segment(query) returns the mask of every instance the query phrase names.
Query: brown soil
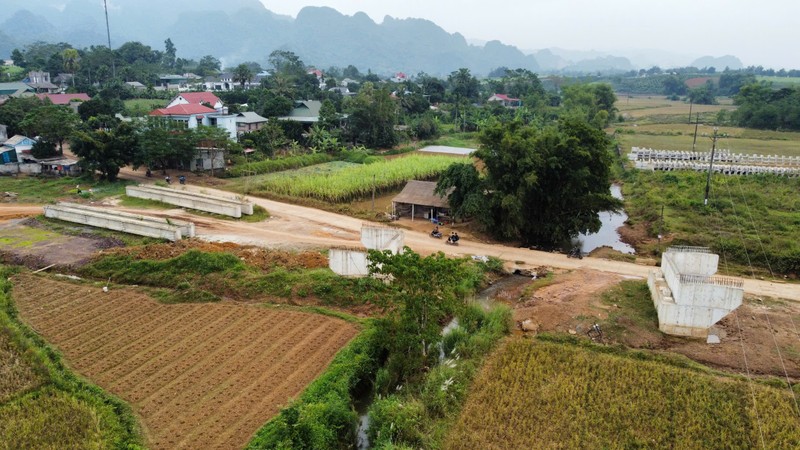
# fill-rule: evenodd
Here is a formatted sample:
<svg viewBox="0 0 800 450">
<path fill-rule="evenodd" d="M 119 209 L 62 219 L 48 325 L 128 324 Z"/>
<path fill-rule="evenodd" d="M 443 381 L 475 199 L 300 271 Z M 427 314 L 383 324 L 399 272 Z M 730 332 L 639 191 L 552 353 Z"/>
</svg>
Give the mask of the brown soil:
<svg viewBox="0 0 800 450">
<path fill-rule="evenodd" d="M 520 287 L 518 299 L 514 306 L 514 320 L 518 323 L 528 320 L 532 321 L 539 332 L 564 332 L 585 330 L 593 323 L 608 317 L 607 307 L 596 301 L 602 292 L 620 281 L 620 276 L 592 270 L 578 270 L 572 272 L 556 274 L 554 283 L 529 293 L 524 285 Z"/>
<path fill-rule="evenodd" d="M 112 288 L 107 294 L 98 288 L 31 275 L 15 276 L 13 295 L 22 319 L 62 352 L 73 369 L 130 403 L 141 418 L 149 447 L 156 449 L 243 448 L 256 430 L 271 418 L 325 369 L 337 351 L 358 333 L 356 327 L 339 319 L 293 311 L 271 309 L 232 303 L 162 305 L 134 290 Z"/>
<path fill-rule="evenodd" d="M 224 252 L 231 253 L 243 259 L 245 263 L 266 270 L 279 266 L 290 270 L 303 268 L 307 269 L 328 267 L 327 257 L 319 252 L 307 251 L 291 252 L 287 251 L 273 250 L 261 247 L 249 246 L 242 246 L 234 243 L 226 242 L 219 243 L 202 241 L 198 239 L 188 239 L 171 243 L 156 244 L 144 246 L 111 249 L 100 253 L 100 255 L 115 254 L 129 255 L 136 259 L 162 260 L 176 257 L 192 249 L 208 252 Z"/>
<path fill-rule="evenodd" d="M 17 219 L 0 222 L 0 234 L 3 238 L 0 242 L 0 261 L 12 264 L 23 265 L 33 269 L 37 269 L 52 265 L 63 267 L 81 266 L 100 250 L 123 245 L 121 241 L 113 238 L 94 236 L 88 233 L 80 236 L 64 235 L 45 230 L 36 219 L 29 219 Z"/>
<path fill-rule="evenodd" d="M 623 280 L 622 276 L 586 269 L 556 274 L 552 284 L 533 290 L 532 281 L 515 286 L 497 295 L 494 300 L 510 304 L 514 311 L 514 319 L 518 326 L 517 333 L 534 332 L 564 332 L 587 338 L 586 333 L 593 323 L 607 321 L 612 316 L 614 331 L 606 329 L 605 344 L 620 343 L 630 347 L 677 353 L 708 366 L 738 373 L 746 373 L 743 355 L 743 346 L 750 374 L 785 377 L 784 366 L 790 378 L 800 378 L 800 303 L 788 301 L 759 300 L 755 297 L 747 296 L 743 305 L 712 328 L 712 332 L 721 338 L 721 344 L 707 344 L 705 339 L 688 338 L 665 335 L 658 330 L 657 323 L 643 325 L 632 320 L 629 312 L 618 306 L 608 304 L 602 300 L 602 293 Z"/>
</svg>

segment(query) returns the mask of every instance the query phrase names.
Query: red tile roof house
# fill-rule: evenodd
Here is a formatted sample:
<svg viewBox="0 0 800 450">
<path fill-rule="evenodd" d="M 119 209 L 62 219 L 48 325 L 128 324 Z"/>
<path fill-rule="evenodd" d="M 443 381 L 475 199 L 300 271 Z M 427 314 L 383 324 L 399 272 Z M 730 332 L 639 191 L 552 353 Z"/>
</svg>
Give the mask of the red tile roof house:
<svg viewBox="0 0 800 450">
<path fill-rule="evenodd" d="M 504 94 L 494 94 L 488 98 L 487 102 L 501 102 L 502 105 L 506 107 L 518 107 L 522 105 L 522 101 L 517 98 L 512 98 Z"/>
<path fill-rule="evenodd" d="M 167 106 L 167 108 L 173 107 L 179 105 L 199 105 L 206 103 L 218 112 L 223 112 L 223 103 L 216 95 L 210 92 L 187 92 L 177 95 Z"/>
<path fill-rule="evenodd" d="M 236 115 L 219 112 L 204 105 L 198 104 L 177 104 L 177 105 L 165 108 L 156 109 L 149 114 L 151 116 L 159 116 L 166 117 L 173 120 L 185 123 L 188 128 L 195 128 L 199 125 L 208 126 L 212 126 L 225 129 L 229 134 L 231 139 L 235 140 L 237 135 Z"/>
<path fill-rule="evenodd" d="M 53 105 L 68 105 L 76 112 L 79 105 L 83 102 L 88 101 L 92 99 L 85 93 L 75 93 L 71 94 L 35 94 L 41 100 L 48 99 Z"/>
</svg>

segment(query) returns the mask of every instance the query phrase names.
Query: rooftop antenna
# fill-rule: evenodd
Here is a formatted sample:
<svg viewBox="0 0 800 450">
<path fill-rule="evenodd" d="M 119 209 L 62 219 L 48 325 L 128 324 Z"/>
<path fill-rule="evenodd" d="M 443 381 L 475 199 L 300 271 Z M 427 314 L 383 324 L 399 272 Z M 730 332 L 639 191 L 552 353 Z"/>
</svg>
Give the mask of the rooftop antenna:
<svg viewBox="0 0 800 450">
<path fill-rule="evenodd" d="M 110 30 L 108 16 L 107 0 L 104 0 L 105 19 L 106 21 L 107 31 L 108 47 L 111 52 L 112 50 L 112 74 L 114 78 L 116 78 L 115 63 L 113 55 L 113 51 L 111 45 L 110 34 Z"/>
</svg>

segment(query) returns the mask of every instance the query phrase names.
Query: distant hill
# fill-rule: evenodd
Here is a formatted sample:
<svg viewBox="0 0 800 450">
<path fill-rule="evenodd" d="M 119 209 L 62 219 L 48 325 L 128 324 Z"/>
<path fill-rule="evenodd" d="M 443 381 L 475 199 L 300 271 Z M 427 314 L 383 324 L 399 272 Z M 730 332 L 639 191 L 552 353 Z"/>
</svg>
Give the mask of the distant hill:
<svg viewBox="0 0 800 450">
<path fill-rule="evenodd" d="M 730 55 L 725 55 L 720 57 L 704 56 L 693 61 L 689 66 L 700 68 L 714 67 L 718 71 L 723 71 L 726 67 L 732 70 L 737 70 L 744 67 L 742 62 L 737 57 Z"/>
<path fill-rule="evenodd" d="M 165 2 L 158 0 L 119 0 L 109 5 L 112 46 L 117 46 L 127 41 L 139 41 L 154 48 L 163 49 L 165 39 L 170 38 L 177 47 L 179 56 L 198 59 L 206 55 L 216 56 L 228 67 L 247 60 L 265 63 L 269 54 L 276 49 L 293 51 L 307 63 L 323 68 L 353 64 L 361 70 L 385 74 L 401 71 L 412 73 L 422 71 L 437 75 L 445 75 L 465 66 L 477 74 L 485 74 L 499 66 L 540 70 L 535 57 L 524 54 L 515 47 L 492 41 L 483 46 L 469 45 L 462 35 L 448 33 L 431 21 L 420 19 L 396 19 L 388 16 L 379 25 L 362 12 L 349 17 L 327 7 L 306 7 L 301 10 L 296 19 L 271 13 L 257 0 L 202 0 Z M 54 42 L 65 41 L 77 46 L 105 45 L 105 20 L 102 4 L 94 0 L 66 0 L 57 8 L 48 0 L 3 0 L 7 5 L 0 9 L 0 29 L 9 36 L 9 43 L 0 35 L 0 57 L 7 57 L 11 45 L 23 45 L 39 40 Z"/>
<path fill-rule="evenodd" d="M 363 12 L 348 17 L 329 7 L 306 7 L 294 18 L 270 12 L 259 0 L 175 0 L 168 2 L 160 0 L 117 0 L 108 3 L 112 46 L 117 47 L 126 41 L 138 41 L 163 51 L 165 39 L 170 38 L 176 46 L 180 57 L 198 59 L 206 55 L 216 56 L 228 68 L 246 60 L 266 64 L 268 55 L 276 49 L 293 51 L 305 62 L 322 68 L 351 65 L 383 75 L 401 71 L 412 74 L 422 72 L 442 76 L 465 66 L 477 75 L 485 75 L 497 67 L 523 68 L 542 73 L 564 72 L 571 73 L 619 72 L 642 68 L 642 58 L 622 52 L 576 51 L 557 48 L 524 52 L 513 46 L 496 41 L 468 41 L 460 33 L 448 33 L 432 21 L 421 19 L 398 19 L 387 16 L 379 25 Z M 8 58 L 12 49 L 37 41 L 66 42 L 78 47 L 107 44 L 103 3 L 96 0 L 2 0 L 0 11 L 0 58 Z M 742 63 L 732 55 L 719 58 L 704 57 L 691 64 L 698 67 L 739 68 Z"/>
</svg>

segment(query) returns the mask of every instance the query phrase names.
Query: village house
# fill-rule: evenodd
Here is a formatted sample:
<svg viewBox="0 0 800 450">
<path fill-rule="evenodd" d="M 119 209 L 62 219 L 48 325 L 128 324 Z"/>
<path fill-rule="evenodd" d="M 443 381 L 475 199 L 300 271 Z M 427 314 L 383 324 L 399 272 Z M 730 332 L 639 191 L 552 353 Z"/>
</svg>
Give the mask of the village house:
<svg viewBox="0 0 800 450">
<path fill-rule="evenodd" d="M 59 87 L 53 84 L 49 73 L 42 71 L 32 71 L 28 73 L 28 77 L 22 81 L 31 87 L 38 93 L 54 93 L 58 91 Z"/>
<path fill-rule="evenodd" d="M 498 94 L 496 93 L 488 98 L 487 102 L 500 102 L 501 105 L 508 108 L 514 108 L 522 106 L 522 101 L 519 99 L 510 97 L 505 94 Z"/>
<path fill-rule="evenodd" d="M 167 108 L 170 108 L 179 105 L 205 105 L 221 113 L 226 112 L 224 110 L 222 101 L 214 94 L 210 92 L 185 92 L 179 94 L 168 103 Z"/>
<path fill-rule="evenodd" d="M 282 116 L 277 119 L 282 120 L 286 120 L 300 122 L 304 124 L 313 124 L 319 122 L 319 114 L 322 103 L 316 100 L 304 100 L 302 101 L 297 101 L 294 107 L 287 116 Z"/>
<path fill-rule="evenodd" d="M 77 113 L 79 104 L 91 100 L 87 93 L 75 93 L 73 94 L 35 94 L 41 100 L 48 100 L 55 105 L 64 105 L 69 106 L 73 111 Z"/>
<path fill-rule="evenodd" d="M 183 123 L 186 127 L 191 129 L 196 128 L 200 125 L 221 128 L 228 132 L 231 139 L 235 140 L 237 136 L 237 132 L 236 115 L 218 111 L 201 104 L 178 104 L 165 108 L 156 109 L 149 114 L 151 116 L 167 118 L 171 120 Z"/>
<path fill-rule="evenodd" d="M 21 135 L 14 135 L 2 143 L 2 150 L 4 153 L 10 150 L 14 151 L 17 161 L 22 161 L 27 158 L 30 158 L 31 150 L 36 141 L 34 139 Z"/>
<path fill-rule="evenodd" d="M 393 215 L 397 217 L 411 216 L 412 221 L 416 218 L 421 218 L 425 220 L 429 220 L 436 223 L 445 222 L 449 220 L 450 206 L 446 196 L 439 195 L 435 191 L 437 183 L 426 181 L 410 180 L 399 194 L 392 199 L 392 205 Z"/>
<path fill-rule="evenodd" d="M 241 112 L 236 117 L 237 132 L 240 134 L 247 132 L 255 131 L 266 125 L 268 119 L 261 116 L 254 112 Z"/>
</svg>

